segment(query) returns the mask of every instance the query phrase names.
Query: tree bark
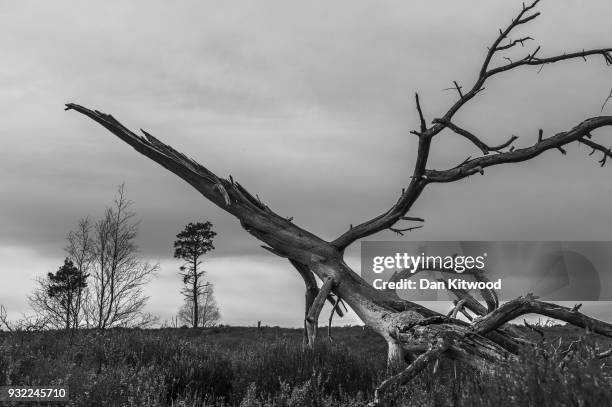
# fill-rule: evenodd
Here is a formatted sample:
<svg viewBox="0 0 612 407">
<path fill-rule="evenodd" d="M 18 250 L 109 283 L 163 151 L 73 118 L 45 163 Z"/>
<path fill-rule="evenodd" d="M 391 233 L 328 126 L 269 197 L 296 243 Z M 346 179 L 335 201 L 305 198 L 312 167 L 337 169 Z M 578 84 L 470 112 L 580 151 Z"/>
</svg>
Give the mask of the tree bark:
<svg viewBox="0 0 612 407">
<path fill-rule="evenodd" d="M 394 373 L 400 370 L 405 364 L 405 355 L 403 346 L 401 342 L 397 339 L 389 339 L 387 342 L 388 349 L 387 356 L 387 368 L 389 373 Z"/>
</svg>

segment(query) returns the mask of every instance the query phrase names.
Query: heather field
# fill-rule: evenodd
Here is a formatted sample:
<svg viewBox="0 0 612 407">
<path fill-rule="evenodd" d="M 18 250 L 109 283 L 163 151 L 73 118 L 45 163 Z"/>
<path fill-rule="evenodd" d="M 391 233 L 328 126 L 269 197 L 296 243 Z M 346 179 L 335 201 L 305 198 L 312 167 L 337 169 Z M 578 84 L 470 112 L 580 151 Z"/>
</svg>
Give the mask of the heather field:
<svg viewBox="0 0 612 407">
<path fill-rule="evenodd" d="M 0 332 L 0 385 L 69 385 L 71 406 L 363 406 L 370 401 L 376 386 L 385 376 L 385 343 L 374 333 L 359 327 L 334 328 L 332 343 L 323 335 L 315 352 L 302 350 L 300 330 L 272 327 L 255 328 L 219 327 L 202 329 L 110 330 L 102 332 L 80 330 L 72 334 L 64 332 Z M 596 356 L 609 346 L 597 337 L 580 330 L 556 326 L 544 328 L 546 337 L 538 348 L 523 355 L 524 364 L 500 368 L 492 375 L 485 376 L 449 363 L 428 369 L 408 386 L 394 391 L 388 405 L 409 406 L 605 406 L 612 397 L 612 383 L 607 359 Z"/>
</svg>

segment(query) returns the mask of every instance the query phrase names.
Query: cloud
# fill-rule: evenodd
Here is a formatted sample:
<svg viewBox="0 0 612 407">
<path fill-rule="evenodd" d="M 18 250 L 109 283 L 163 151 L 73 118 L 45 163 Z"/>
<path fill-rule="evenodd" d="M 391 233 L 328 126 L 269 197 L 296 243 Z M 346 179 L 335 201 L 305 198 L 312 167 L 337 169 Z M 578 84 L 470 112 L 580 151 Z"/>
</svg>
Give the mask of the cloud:
<svg viewBox="0 0 612 407">
<path fill-rule="evenodd" d="M 227 3 L 191 1 L 173 5 L 160 1 L 86 3 L 65 0 L 58 2 L 26 1 L 0 5 L 0 48 L 5 62 L 0 73 L 1 143 L 0 246 L 4 252 L 27 250 L 33 262 L 61 257 L 65 236 L 81 216 L 100 214 L 122 181 L 142 221 L 139 244 L 145 257 L 169 258 L 174 235 L 190 220 L 210 219 L 218 232 L 218 255 L 240 262 L 260 255 L 259 243 L 240 228 L 236 221 L 203 199 L 185 183 L 116 140 L 103 129 L 75 113 L 62 111 L 63 102 L 76 102 L 111 113 L 135 130 L 141 127 L 224 176 L 230 174 L 282 215 L 295 217 L 295 222 L 330 240 L 352 225 L 381 213 L 394 203 L 407 181 L 415 159 L 415 138 L 408 133 L 419 123 L 413 105 L 414 92 L 419 91 L 428 120 L 438 117 L 457 98 L 453 91 L 441 91 L 455 80 L 469 87 L 488 44 L 520 4 L 512 2 L 423 2 L 290 2 L 284 1 Z M 455 185 L 431 186 L 414 208 L 415 215 L 427 217 L 426 227 L 411 239 L 609 239 L 612 222 L 606 207 L 612 190 L 605 174 L 583 148 L 570 148 L 568 158 L 549 153 L 532 163 L 495 170 Z M 540 75 L 530 68 L 491 81 L 486 90 L 457 117 L 460 124 L 496 143 L 516 133 L 522 146 L 533 142 L 540 127 L 549 135 L 570 128 L 587 117 L 597 115 L 610 87 L 610 69 L 594 59 L 545 68 Z M 610 31 L 605 16 L 612 12 L 612 5 L 602 0 L 585 4 L 574 1 L 542 7 L 543 16 L 528 29 L 548 54 L 604 45 Z M 443 134 L 435 144 L 430 163 L 435 168 L 450 167 L 476 151 L 453 134 Z M 384 232 L 374 238 L 396 238 Z M 286 290 L 298 289 L 287 282 Z"/>
</svg>

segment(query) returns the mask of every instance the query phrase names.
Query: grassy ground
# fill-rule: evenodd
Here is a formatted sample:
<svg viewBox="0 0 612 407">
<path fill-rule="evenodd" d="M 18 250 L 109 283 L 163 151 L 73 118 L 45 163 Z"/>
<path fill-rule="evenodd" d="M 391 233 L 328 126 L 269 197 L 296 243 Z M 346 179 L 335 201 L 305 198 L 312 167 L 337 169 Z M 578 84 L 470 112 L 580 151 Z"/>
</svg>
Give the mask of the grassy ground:
<svg viewBox="0 0 612 407">
<path fill-rule="evenodd" d="M 259 331 L 255 328 L 224 327 L 207 329 L 113 330 L 100 334 L 93 331 L 80 331 L 72 335 L 62 332 L 0 333 L 0 385 L 69 385 L 71 406 L 296 406 L 365 406 L 372 396 L 373 389 L 385 376 L 385 344 L 377 335 L 360 327 L 334 329 L 335 342 L 330 344 L 325 337 L 314 352 L 302 351 L 300 330 L 264 327 Z M 537 349 L 522 356 L 523 364 L 498 369 L 494 375 L 483 376 L 450 363 L 441 364 L 434 375 L 433 366 L 407 387 L 394 392 L 391 396 L 393 405 L 412 406 L 608 406 L 612 399 L 612 382 L 606 360 L 594 357 L 594 353 L 608 348 L 607 344 L 590 335 L 566 351 L 573 340 L 584 335 L 584 331 L 547 327 L 547 340 Z"/>
</svg>

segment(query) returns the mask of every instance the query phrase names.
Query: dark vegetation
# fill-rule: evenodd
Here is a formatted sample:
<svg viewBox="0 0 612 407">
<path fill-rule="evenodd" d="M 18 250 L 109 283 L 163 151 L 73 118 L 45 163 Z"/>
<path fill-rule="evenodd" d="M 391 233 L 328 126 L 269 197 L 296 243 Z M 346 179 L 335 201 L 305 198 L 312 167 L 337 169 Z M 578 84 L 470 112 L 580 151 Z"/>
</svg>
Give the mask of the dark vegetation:
<svg viewBox="0 0 612 407">
<path fill-rule="evenodd" d="M 375 388 L 385 376 L 386 342 L 375 333 L 361 327 L 334 328 L 334 343 L 323 337 L 313 351 L 302 349 L 303 330 L 272 327 L 253 328 L 218 327 L 194 329 L 166 329 L 152 330 L 116 328 L 101 332 L 95 330 L 0 333 L 0 385 L 69 385 L 72 406 L 364 406 L 372 397 Z M 430 367 L 407 387 L 390 393 L 390 405 L 412 406 L 607 406 L 612 395 L 612 372 L 606 359 L 595 356 L 610 346 L 609 340 L 574 328 L 555 326 L 542 328 L 546 336 L 539 347 L 522 355 L 522 363 L 496 369 L 493 374 L 485 375 L 447 361 Z"/>
</svg>

